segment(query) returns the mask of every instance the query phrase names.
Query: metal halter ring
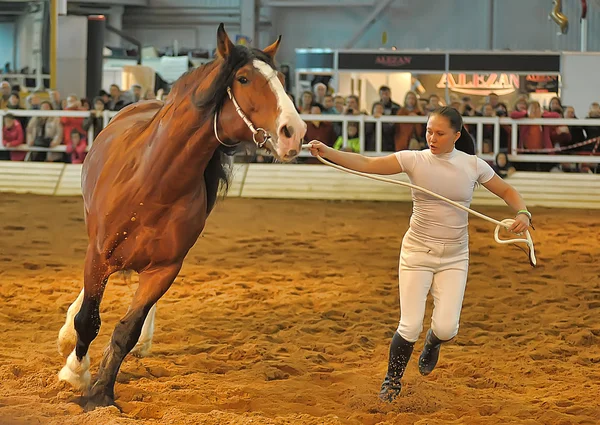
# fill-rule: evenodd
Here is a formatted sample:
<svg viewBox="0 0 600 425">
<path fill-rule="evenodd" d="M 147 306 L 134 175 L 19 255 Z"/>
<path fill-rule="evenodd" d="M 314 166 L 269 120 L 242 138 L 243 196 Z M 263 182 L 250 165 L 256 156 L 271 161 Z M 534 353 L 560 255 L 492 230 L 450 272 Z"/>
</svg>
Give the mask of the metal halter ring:
<svg viewBox="0 0 600 425">
<path fill-rule="evenodd" d="M 264 146 L 267 141 L 271 139 L 270 135 L 266 130 L 262 128 L 258 128 L 253 134 L 253 140 L 258 147 L 261 148 Z M 262 138 L 262 142 L 257 141 L 256 137 L 261 131 L 263 135 Z"/>
</svg>

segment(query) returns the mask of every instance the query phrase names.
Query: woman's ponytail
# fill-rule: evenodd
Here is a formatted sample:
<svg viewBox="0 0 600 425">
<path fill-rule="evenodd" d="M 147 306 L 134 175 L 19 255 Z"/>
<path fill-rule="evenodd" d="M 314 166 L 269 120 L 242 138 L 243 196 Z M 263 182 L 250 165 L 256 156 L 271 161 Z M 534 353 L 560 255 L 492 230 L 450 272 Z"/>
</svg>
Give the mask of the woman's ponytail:
<svg viewBox="0 0 600 425">
<path fill-rule="evenodd" d="M 455 148 L 460 151 L 461 151 L 470 155 L 475 155 L 476 150 L 475 149 L 475 145 L 474 141 L 469 133 L 463 125 L 460 131 L 461 134 L 459 138 L 455 143 Z"/>
</svg>

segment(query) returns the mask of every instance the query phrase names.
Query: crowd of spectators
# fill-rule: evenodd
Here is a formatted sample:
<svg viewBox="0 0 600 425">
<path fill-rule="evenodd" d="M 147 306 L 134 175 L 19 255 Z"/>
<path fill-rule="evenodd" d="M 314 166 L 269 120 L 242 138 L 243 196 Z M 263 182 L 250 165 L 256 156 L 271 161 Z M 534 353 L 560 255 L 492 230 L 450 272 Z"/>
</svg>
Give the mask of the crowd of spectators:
<svg viewBox="0 0 600 425">
<path fill-rule="evenodd" d="M 73 94 L 63 97 L 57 90 L 41 91 L 34 91 L 22 97 L 21 87 L 2 80 L 0 84 L 0 108 L 5 110 L 2 133 L 2 144 L 7 147 L 17 147 L 21 145 L 49 148 L 66 145 L 65 152 L 31 152 L 30 157 L 25 150 L 11 151 L 0 151 L 0 159 L 19 161 L 25 160 L 53 162 L 82 163 L 85 157 L 88 146 L 88 130 L 92 129 L 92 138 L 96 137 L 103 127 L 103 114 L 105 110 L 118 111 L 124 107 L 141 99 L 155 99 L 158 95 L 151 91 L 142 92 L 142 87 L 136 84 L 131 86 L 128 91 L 124 91 L 116 84 L 111 85 L 108 93 L 102 89 L 94 99 L 80 98 Z M 32 117 L 16 116 L 10 112 L 17 110 L 41 110 L 90 111 L 90 117 Z"/>
<path fill-rule="evenodd" d="M 9 113 L 4 116 L 2 140 L 5 147 L 24 145 L 46 148 L 66 145 L 65 152 L 0 151 L 0 159 L 79 163 L 85 158 L 89 133 L 94 139 L 103 127 L 103 114 L 104 110 L 117 111 L 141 99 L 155 99 L 158 95 L 150 90 L 143 93 L 140 85 L 132 85 L 126 92 L 113 83 L 108 93 L 102 89 L 94 99 L 79 98 L 71 94 L 64 97 L 56 90 L 27 93 L 22 99 L 21 88 L 3 80 L 0 84 L 0 108 L 8 111 L 21 109 L 42 110 L 91 111 L 90 117 L 21 117 Z M 436 94 L 427 95 L 423 89 L 406 92 L 402 103 L 394 102 L 390 86 L 379 87 L 379 100 L 373 103 L 368 111 L 362 107 L 358 96 L 336 94 L 324 83 L 316 82 L 311 91 L 304 91 L 298 100 L 289 94 L 301 114 L 358 116 L 367 115 L 377 118 L 384 116 L 426 116 L 434 109 L 446 103 Z M 520 125 L 518 140 L 518 153 L 555 153 L 595 154 L 599 149 L 594 139 L 600 137 L 600 126 Z M 526 118 L 578 118 L 573 106 L 563 105 L 559 97 L 552 98 L 546 108 L 522 93 L 511 106 L 501 102 L 498 95 L 491 93 L 478 104 L 470 96 L 452 97 L 449 105 L 460 111 L 463 116 Z M 360 148 L 359 123 L 351 120 L 347 124 L 347 143 L 344 145 L 342 122 L 316 120 L 307 122 L 306 141 L 317 139 L 331 147 L 359 152 Z M 426 148 L 425 125 L 421 123 L 387 123 L 383 122 L 381 151 L 390 152 L 408 149 L 417 150 Z M 511 125 L 500 125 L 500 153 L 511 154 Z M 376 129 L 375 122 L 366 122 L 364 146 L 366 151 L 375 151 Z M 483 143 L 481 153 L 493 152 L 494 125 L 483 125 Z M 562 169 L 560 164 L 523 164 L 520 168 L 541 170 Z M 590 106 L 585 118 L 600 118 L 600 105 L 594 101 Z M 477 129 L 473 125 L 465 125 L 469 132 L 474 135 Z M 590 167 L 575 166 L 576 171 L 588 171 Z M 269 159 L 259 156 L 257 160 L 264 161 Z"/>
<path fill-rule="evenodd" d="M 445 105 L 445 101 L 436 94 L 427 95 L 416 90 L 407 92 L 402 103 L 394 102 L 390 86 L 379 87 L 379 100 L 373 103 L 369 112 L 361 107 L 358 97 L 354 95 L 344 96 L 333 93 L 323 82 L 317 82 L 311 91 L 304 91 L 296 104 L 298 111 L 304 114 L 367 115 L 377 118 L 384 116 L 426 116 L 437 107 Z M 600 126 L 520 125 L 517 148 L 519 153 L 595 154 L 600 152 L 596 138 L 600 137 Z M 498 94 L 490 93 L 478 105 L 471 96 L 452 97 L 449 106 L 453 107 L 466 117 L 508 117 L 514 119 L 531 118 L 578 118 L 572 106 L 563 105 L 559 97 L 553 97 L 545 108 L 526 94 L 519 95 L 512 106 L 501 102 Z M 419 150 L 426 148 L 425 123 L 382 123 L 382 151 L 391 152 L 408 149 Z M 334 148 L 359 152 L 360 146 L 358 131 L 358 122 L 349 121 L 347 125 L 348 142 L 343 148 L 342 125 L 336 122 L 312 121 L 307 123 L 306 141 L 317 139 Z M 500 125 L 500 151 L 505 159 L 511 152 L 511 125 Z M 483 125 L 483 143 L 481 153 L 493 153 L 494 124 Z M 365 151 L 375 151 L 375 123 L 365 123 Z M 561 170 L 570 166 L 558 164 L 523 164 L 520 169 L 551 170 Z M 584 118 L 600 119 L 600 104 L 593 102 Z M 471 135 L 476 135 L 476 129 L 474 125 L 464 125 Z M 575 166 L 575 171 L 590 171 L 590 166 Z"/>
</svg>

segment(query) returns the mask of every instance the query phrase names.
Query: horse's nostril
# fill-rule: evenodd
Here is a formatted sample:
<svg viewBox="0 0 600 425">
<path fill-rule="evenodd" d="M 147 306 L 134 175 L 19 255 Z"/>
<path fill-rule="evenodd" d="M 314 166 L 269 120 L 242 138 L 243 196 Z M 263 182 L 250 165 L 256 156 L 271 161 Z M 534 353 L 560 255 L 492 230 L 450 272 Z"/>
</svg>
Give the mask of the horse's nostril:
<svg viewBox="0 0 600 425">
<path fill-rule="evenodd" d="M 295 150 L 290 150 L 286 155 L 287 157 L 291 157 L 296 156 L 298 152 Z"/>
<path fill-rule="evenodd" d="M 293 128 L 287 126 L 283 126 L 282 129 L 283 134 L 288 138 L 290 138 L 292 137 L 294 132 L 293 129 Z"/>
</svg>

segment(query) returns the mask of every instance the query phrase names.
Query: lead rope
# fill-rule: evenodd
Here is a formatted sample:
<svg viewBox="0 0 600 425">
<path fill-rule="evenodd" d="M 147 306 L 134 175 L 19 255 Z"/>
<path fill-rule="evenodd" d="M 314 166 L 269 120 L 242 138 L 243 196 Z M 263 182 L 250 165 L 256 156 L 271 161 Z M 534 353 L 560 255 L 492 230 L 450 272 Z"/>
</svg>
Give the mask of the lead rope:
<svg viewBox="0 0 600 425">
<path fill-rule="evenodd" d="M 507 244 L 526 243 L 529 249 L 529 257 L 531 265 L 535 267 L 537 262 L 535 255 L 534 244 L 529 231 L 525 231 L 526 239 L 499 239 L 499 232 L 501 227 L 508 229 L 515 220 L 513 219 L 506 219 L 499 221 L 466 207 L 456 202 L 421 187 L 409 183 L 360 172 L 343 167 L 326 160 L 317 154 L 316 158 L 324 164 L 345 172 L 380 181 L 390 183 L 407 187 L 421 191 L 444 201 L 454 206 L 474 215 L 490 222 L 496 225 L 494 236 L 496 242 L 500 244 Z M 301 148 L 310 149 L 310 144 L 303 144 Z"/>
</svg>

